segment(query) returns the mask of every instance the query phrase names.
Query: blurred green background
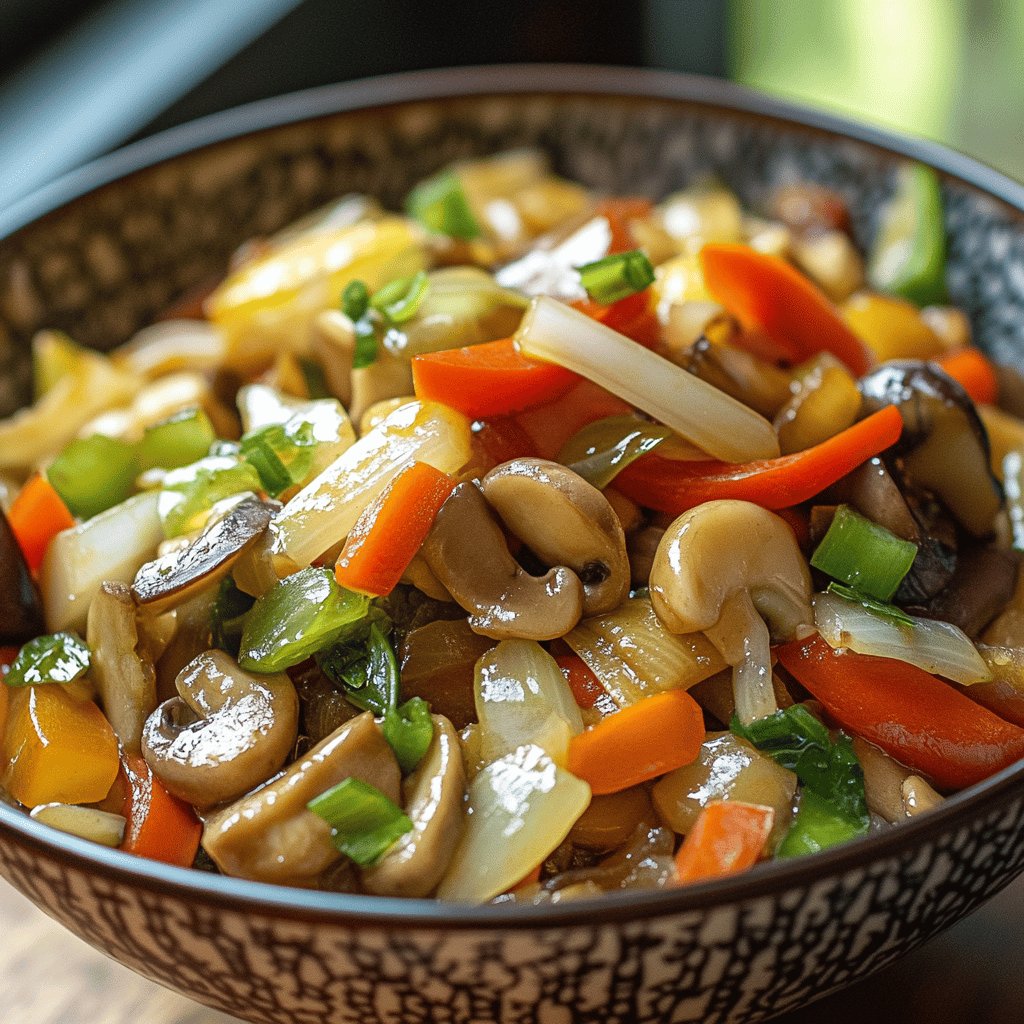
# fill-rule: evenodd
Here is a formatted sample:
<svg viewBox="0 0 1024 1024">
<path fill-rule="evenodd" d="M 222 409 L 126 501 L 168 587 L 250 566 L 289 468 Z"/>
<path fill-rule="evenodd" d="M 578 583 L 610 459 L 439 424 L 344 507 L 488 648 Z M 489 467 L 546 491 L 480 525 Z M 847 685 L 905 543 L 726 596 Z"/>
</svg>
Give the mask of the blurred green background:
<svg viewBox="0 0 1024 1024">
<path fill-rule="evenodd" d="M 725 77 L 765 91 L 945 142 L 1024 180 L 1024 0 L 509 0 L 503 5 L 466 0 L 199 0 L 0 0 L 0 208 L 98 153 L 155 131 L 248 101 L 308 87 L 397 71 L 470 64 L 534 62 L 572 62 L 648 66 Z"/>
<path fill-rule="evenodd" d="M 730 77 L 743 84 L 893 128 L 936 139 L 977 157 L 1021 180 L 1024 174 L 1024 1 L 1014 0 L 730 0 L 727 16 L 727 66 Z"/>
</svg>

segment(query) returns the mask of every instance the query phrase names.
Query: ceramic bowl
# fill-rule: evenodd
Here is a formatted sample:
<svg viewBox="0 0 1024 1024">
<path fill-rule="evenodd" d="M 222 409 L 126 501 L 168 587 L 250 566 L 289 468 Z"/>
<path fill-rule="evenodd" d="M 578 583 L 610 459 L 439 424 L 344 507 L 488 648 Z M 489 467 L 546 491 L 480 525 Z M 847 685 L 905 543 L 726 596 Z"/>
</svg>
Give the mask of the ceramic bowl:
<svg viewBox="0 0 1024 1024">
<path fill-rule="evenodd" d="M 83 939 L 147 977 L 248 1021 L 270 1024 L 489 1024 L 755 1021 L 797 1006 L 888 964 L 976 907 L 1024 869 L 1024 766 L 1017 765 L 898 828 L 804 859 L 766 865 L 740 877 L 664 892 L 620 894 L 582 903 L 540 908 L 463 907 L 291 890 L 166 867 L 60 835 L 0 805 L 0 875 Z M 448 161 L 526 144 L 544 147 L 562 173 L 600 189 L 658 197 L 708 173 L 721 177 L 753 207 L 780 181 L 818 181 L 841 190 L 863 243 L 898 164 L 910 156 L 942 171 L 950 243 L 949 284 L 954 300 L 970 313 L 979 343 L 1002 362 L 1024 364 L 1024 188 L 951 151 L 795 108 L 719 83 L 654 72 L 566 67 L 520 67 L 420 73 L 308 92 L 221 115 L 147 141 L 89 166 L 0 217 L 0 406 L 14 408 L 24 396 L 29 376 L 28 341 L 37 327 L 59 327 L 102 349 L 114 346 L 180 294 L 222 271 L 227 255 L 246 237 L 271 231 L 336 195 L 359 189 L 395 204 L 411 184 Z"/>
</svg>

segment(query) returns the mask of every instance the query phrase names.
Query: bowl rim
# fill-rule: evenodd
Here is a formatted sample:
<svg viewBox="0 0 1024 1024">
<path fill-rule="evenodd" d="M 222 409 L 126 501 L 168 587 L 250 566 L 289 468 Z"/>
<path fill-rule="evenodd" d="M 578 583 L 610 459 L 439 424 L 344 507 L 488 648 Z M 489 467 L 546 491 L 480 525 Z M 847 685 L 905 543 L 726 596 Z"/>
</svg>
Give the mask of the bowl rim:
<svg viewBox="0 0 1024 1024">
<path fill-rule="evenodd" d="M 515 930 L 614 923 L 688 912 L 754 899 L 789 888 L 804 888 L 885 857 L 914 858 L 921 842 L 970 823 L 1012 797 L 1024 776 L 1022 761 L 951 797 L 925 815 L 810 856 L 763 864 L 746 873 L 669 890 L 614 893 L 575 903 L 535 906 L 469 905 L 307 890 L 237 879 L 147 860 L 60 833 L 0 801 L 0 842 L 16 842 L 85 873 L 96 872 L 110 881 L 224 908 L 357 928 L 402 925 L 442 930 Z M 334 115 L 451 99 L 553 94 L 569 97 L 620 98 L 672 102 L 777 122 L 791 129 L 810 129 L 865 144 L 892 156 L 921 161 L 1024 214 L 1024 185 L 976 160 L 938 143 L 893 132 L 761 94 L 729 82 L 662 70 L 581 65 L 540 65 L 480 66 L 403 73 L 314 88 L 237 107 L 171 129 L 103 157 L 65 175 L 0 212 L 0 242 L 89 193 L 155 165 L 239 137 Z"/>
</svg>

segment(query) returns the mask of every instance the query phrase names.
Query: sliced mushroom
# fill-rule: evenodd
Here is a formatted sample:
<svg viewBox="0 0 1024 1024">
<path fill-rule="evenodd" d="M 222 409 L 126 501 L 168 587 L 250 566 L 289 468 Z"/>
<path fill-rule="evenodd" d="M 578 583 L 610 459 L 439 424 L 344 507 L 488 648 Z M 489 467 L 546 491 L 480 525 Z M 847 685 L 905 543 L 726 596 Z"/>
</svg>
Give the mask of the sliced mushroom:
<svg viewBox="0 0 1024 1024">
<path fill-rule="evenodd" d="M 14 644 L 26 641 L 45 632 L 41 600 L 35 583 L 28 569 L 20 547 L 5 514 L 0 510 L 0 641 L 6 644 Z"/>
<path fill-rule="evenodd" d="M 901 788 L 901 793 L 906 816 L 913 817 L 920 813 L 931 809 L 943 802 L 943 797 L 925 780 L 919 776 L 911 774 L 905 779 Z"/>
<path fill-rule="evenodd" d="M 618 606 L 628 593 L 630 572 L 623 529 L 614 510 L 602 493 L 573 471 L 558 463 L 536 458 L 520 458 L 502 464 L 485 475 L 481 486 L 484 497 L 510 530 L 547 565 L 565 566 L 573 570 L 584 584 L 584 616 L 606 613 Z"/>
<path fill-rule="evenodd" d="M 791 639 L 814 628 L 810 600 L 811 583 L 808 568 L 790 528 L 781 518 L 755 504 L 734 500 L 716 500 L 689 510 L 671 524 L 658 547 L 650 577 L 651 602 L 666 628 L 679 634 L 703 631 L 732 667 L 737 713 L 744 724 L 773 713 L 778 708 L 772 685 L 769 626 L 775 639 Z"/>
<path fill-rule="evenodd" d="M 885 362 L 859 381 L 866 411 L 871 412 L 887 405 L 897 405 L 903 418 L 904 432 L 894 451 L 901 459 L 912 480 L 935 493 L 964 528 L 974 536 L 983 537 L 992 533 L 995 518 L 1002 505 L 1001 489 L 990 471 L 988 437 L 971 400 L 962 387 L 934 364 L 909 360 Z"/>
<path fill-rule="evenodd" d="M 156 685 L 153 663 L 140 649 L 136 618 L 136 608 L 126 584 L 107 580 L 89 606 L 86 636 L 92 655 L 91 675 L 110 723 L 126 750 L 137 753 L 140 748 L 143 725 L 156 706 Z"/>
<path fill-rule="evenodd" d="M 369 711 L 348 722 L 290 766 L 278 779 L 233 803 L 206 820 L 202 843 L 205 850 L 226 875 L 271 883 L 312 886 L 326 869 L 342 857 L 333 843 L 329 824 L 306 808 L 310 801 L 350 777 L 374 786 L 395 803 L 400 803 L 400 770 L 396 758 Z"/>
<path fill-rule="evenodd" d="M 143 752 L 152 771 L 170 792 L 199 807 L 211 806 L 237 797 L 263 782 L 281 767 L 294 745 L 297 733 L 298 697 L 287 674 L 258 675 L 243 671 L 225 651 L 209 650 L 192 661 L 176 678 L 178 696 L 162 704 L 146 721 L 143 736 Z"/>
<path fill-rule="evenodd" d="M 143 565 L 136 575 L 131 591 L 134 600 L 152 614 L 157 614 L 188 601 L 202 591 L 215 585 L 227 575 L 235 561 L 255 544 L 266 531 L 272 517 L 271 507 L 255 498 L 247 498 L 234 507 L 227 515 L 186 547 Z"/>
<path fill-rule="evenodd" d="M 534 577 L 525 572 L 510 555 L 503 535 L 479 489 L 471 482 L 457 486 L 439 512 L 421 551 L 429 567 L 462 608 L 470 613 L 469 623 L 474 632 L 495 639 L 521 638 L 539 640 L 553 639 L 567 634 L 581 618 L 583 606 L 583 585 L 573 572 L 564 566 L 553 568 L 542 577 Z"/>
<path fill-rule="evenodd" d="M 892 824 L 907 817 L 902 792 L 903 785 L 910 774 L 910 769 L 901 764 L 878 747 L 859 737 L 854 737 L 852 741 L 854 752 L 863 771 L 865 795 L 869 811 Z"/>
<path fill-rule="evenodd" d="M 427 896 L 435 889 L 448 866 L 462 833 L 463 810 L 466 782 L 459 736 L 450 722 L 442 716 L 433 715 L 434 737 L 422 762 L 403 784 L 404 806 L 413 826 L 378 863 L 362 872 L 364 887 L 372 894 L 418 898 Z"/>
</svg>

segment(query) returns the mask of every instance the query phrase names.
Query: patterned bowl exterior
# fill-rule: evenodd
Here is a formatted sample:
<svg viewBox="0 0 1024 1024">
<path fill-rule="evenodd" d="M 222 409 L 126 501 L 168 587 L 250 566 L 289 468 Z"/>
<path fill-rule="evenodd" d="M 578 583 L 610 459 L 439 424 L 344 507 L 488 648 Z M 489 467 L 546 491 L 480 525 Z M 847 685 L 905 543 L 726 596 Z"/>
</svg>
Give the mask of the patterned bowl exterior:
<svg viewBox="0 0 1024 1024">
<path fill-rule="evenodd" d="M 71 931 L 141 974 L 245 1020 L 273 1024 L 343 1024 L 646 1022 L 744 1022 L 764 1019 L 807 1002 L 889 963 L 976 907 L 1024 870 L 1024 767 L 1017 766 L 948 801 L 937 811 L 895 829 L 804 860 L 766 865 L 738 878 L 663 893 L 619 894 L 583 904 L 538 908 L 465 908 L 282 889 L 165 867 L 61 835 L 0 804 L 0 874 Z M 124 340 L 173 298 L 220 273 L 233 247 L 347 191 L 367 191 L 395 204 L 412 182 L 453 159 L 520 145 L 541 145 L 562 173 L 608 191 L 662 195 L 704 175 L 716 174 L 755 208 L 780 181 L 815 180 L 839 188 L 850 206 L 859 240 L 870 238 L 878 205 L 891 187 L 893 167 L 909 155 L 943 170 L 952 297 L 970 313 L 979 342 L 1002 363 L 1024 365 L 1024 188 L 954 153 L 753 96 L 730 86 L 656 72 L 543 66 L 422 73 L 315 91 L 219 116 L 131 148 L 73 175 L 0 218 L 0 323 L 0 408 L 13 409 L 25 398 L 30 372 L 28 341 L 38 327 L 62 327 L 87 343 L 106 349 Z"/>
</svg>

